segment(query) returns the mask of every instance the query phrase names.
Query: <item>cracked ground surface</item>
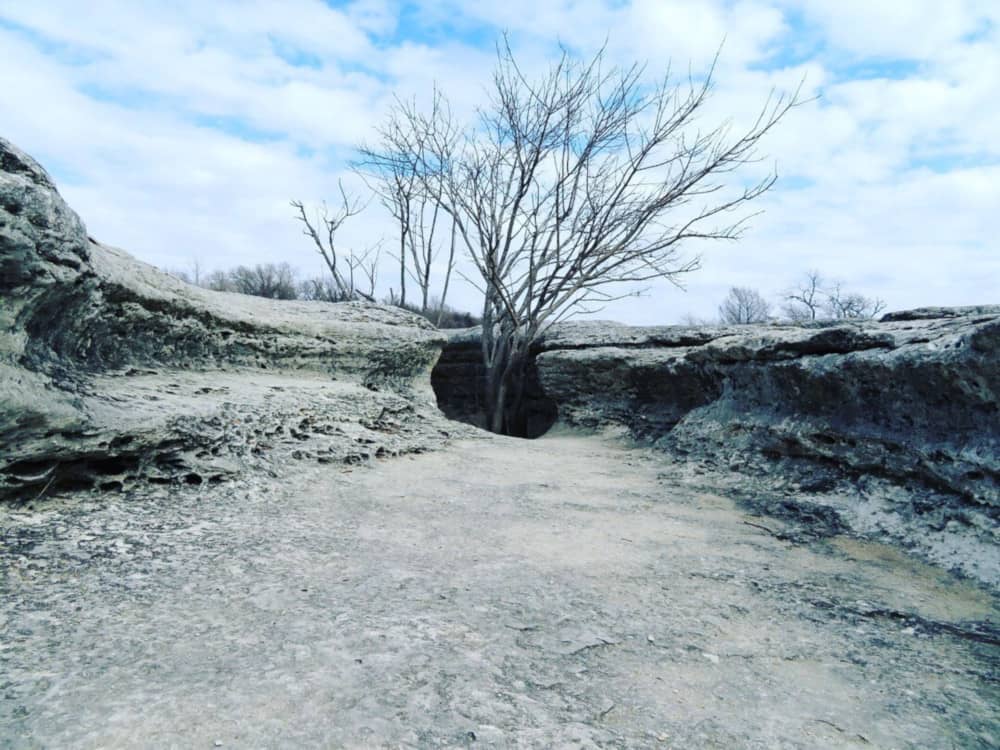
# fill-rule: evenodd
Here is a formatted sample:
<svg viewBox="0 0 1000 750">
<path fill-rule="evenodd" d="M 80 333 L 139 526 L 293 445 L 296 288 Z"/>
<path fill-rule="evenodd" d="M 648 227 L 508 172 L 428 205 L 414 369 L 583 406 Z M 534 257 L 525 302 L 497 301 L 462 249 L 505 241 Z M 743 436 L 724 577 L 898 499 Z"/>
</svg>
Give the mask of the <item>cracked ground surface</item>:
<svg viewBox="0 0 1000 750">
<path fill-rule="evenodd" d="M 491 436 L 457 439 L 444 451 L 382 460 L 360 467 L 304 465 L 223 485 L 69 495 L 0 510 L 0 748 L 175 747 L 179 748 L 344 747 L 986 748 L 1000 746 L 1000 649 L 996 643 L 997 597 L 883 546 L 837 536 L 805 546 L 777 537 L 773 520 L 757 518 L 659 454 L 596 437 L 560 434 L 529 442 Z"/>
</svg>

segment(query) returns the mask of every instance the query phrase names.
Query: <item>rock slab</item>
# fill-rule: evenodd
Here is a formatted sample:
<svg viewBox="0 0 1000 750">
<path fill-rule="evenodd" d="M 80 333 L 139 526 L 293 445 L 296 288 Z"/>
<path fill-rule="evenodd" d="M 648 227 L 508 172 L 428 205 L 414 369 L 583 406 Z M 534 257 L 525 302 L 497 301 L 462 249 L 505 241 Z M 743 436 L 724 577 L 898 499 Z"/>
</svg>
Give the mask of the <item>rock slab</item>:
<svg viewBox="0 0 1000 750">
<path fill-rule="evenodd" d="M 206 290 L 188 285 L 88 236 L 83 222 L 64 202 L 50 176 L 37 162 L 5 140 L 0 141 L 0 497 L 30 498 L 61 489 L 123 487 L 137 480 L 198 483 L 219 480 L 250 464 L 274 465 L 302 459 L 339 462 L 425 449 L 440 442 L 445 429 L 433 401 L 428 377 L 445 339 L 427 323 L 406 312 L 378 305 L 285 302 Z"/>
<path fill-rule="evenodd" d="M 774 492 L 830 508 L 845 529 L 889 539 L 994 585 L 1000 583 L 1000 323 L 1000 305 L 946 309 L 927 309 L 889 315 L 878 322 L 821 325 L 810 327 L 774 326 L 633 328 L 609 323 L 571 323 L 555 329 L 542 341 L 535 361 L 544 393 L 556 403 L 562 424 L 593 429 L 617 427 L 635 439 L 652 443 L 706 470 L 734 472 L 733 489 L 753 505 L 779 507 Z"/>
</svg>

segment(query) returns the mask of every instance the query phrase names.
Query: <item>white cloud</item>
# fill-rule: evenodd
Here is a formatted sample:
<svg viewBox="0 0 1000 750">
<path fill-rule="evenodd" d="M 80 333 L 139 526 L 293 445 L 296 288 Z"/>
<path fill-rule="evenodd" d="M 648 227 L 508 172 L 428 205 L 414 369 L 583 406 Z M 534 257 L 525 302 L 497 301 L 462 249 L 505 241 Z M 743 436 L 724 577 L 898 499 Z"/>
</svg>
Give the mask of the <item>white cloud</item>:
<svg viewBox="0 0 1000 750">
<path fill-rule="evenodd" d="M 785 4 L 788 8 L 800 9 L 811 21 L 820 25 L 827 41 L 838 49 L 859 57 L 881 57 L 915 59 L 930 59 L 966 35 L 976 32 L 989 17 L 988 3 L 979 3 L 968 0 L 907 0 L 901 3 L 890 0 L 797 0 Z"/>
<path fill-rule="evenodd" d="M 769 43 L 786 28 L 782 14 L 766 3 L 742 2 L 731 4 L 693 0 L 637 0 L 623 10 L 621 28 L 615 29 L 614 44 L 621 54 L 648 60 L 661 66 L 671 62 L 684 74 L 690 61 L 696 70 L 702 70 L 722 46 L 721 71 L 737 69 L 764 56 Z"/>
</svg>

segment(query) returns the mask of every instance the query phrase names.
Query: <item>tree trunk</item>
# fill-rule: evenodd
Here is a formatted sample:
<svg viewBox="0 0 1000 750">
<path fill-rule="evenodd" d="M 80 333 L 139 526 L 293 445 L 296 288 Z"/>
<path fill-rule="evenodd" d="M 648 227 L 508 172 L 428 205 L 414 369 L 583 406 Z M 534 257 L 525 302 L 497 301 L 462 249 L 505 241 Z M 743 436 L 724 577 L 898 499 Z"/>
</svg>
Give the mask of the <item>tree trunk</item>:
<svg viewBox="0 0 1000 750">
<path fill-rule="evenodd" d="M 400 291 L 399 306 L 405 306 L 406 300 L 406 246 L 408 227 L 402 226 L 400 236 L 400 250 L 399 254 L 400 262 Z"/>
<path fill-rule="evenodd" d="M 490 431 L 499 434 L 505 434 L 505 411 L 507 395 L 506 373 L 501 373 L 495 384 L 495 390 L 492 394 L 493 400 L 490 411 Z"/>
<path fill-rule="evenodd" d="M 504 407 L 505 413 L 505 434 L 517 437 L 527 437 L 527 417 L 524 399 L 528 357 L 527 352 L 520 352 L 512 357 L 510 372 L 508 376 L 508 390 Z"/>
<path fill-rule="evenodd" d="M 527 347 L 523 342 L 516 340 L 516 333 L 502 332 L 491 348 L 491 359 L 486 362 L 485 405 L 486 403 L 487 428 L 495 433 L 519 437 L 525 437 L 527 433 L 527 422 L 524 410 L 524 384 L 528 361 Z"/>
<path fill-rule="evenodd" d="M 451 233 L 448 263 L 445 275 L 443 288 L 440 299 L 436 325 L 440 327 L 442 321 L 445 308 L 450 278 L 454 264 L 454 258 L 456 242 L 456 224 L 453 219 Z"/>
</svg>

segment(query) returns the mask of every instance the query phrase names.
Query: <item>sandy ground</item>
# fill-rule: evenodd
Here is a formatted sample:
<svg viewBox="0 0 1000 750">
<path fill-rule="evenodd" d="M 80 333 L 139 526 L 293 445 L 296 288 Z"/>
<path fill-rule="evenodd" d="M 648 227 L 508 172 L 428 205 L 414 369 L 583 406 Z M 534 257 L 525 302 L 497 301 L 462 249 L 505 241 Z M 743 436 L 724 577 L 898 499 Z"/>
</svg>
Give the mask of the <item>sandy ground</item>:
<svg viewBox="0 0 1000 750">
<path fill-rule="evenodd" d="M 750 516 L 660 455 L 597 438 L 561 434 L 530 442 L 494 437 L 457 440 L 445 451 L 378 461 L 362 467 L 316 466 L 235 484 L 46 499 L 29 508 L 0 507 L 0 748 L 605 747 L 722 748 L 991 748 L 1000 746 L 1000 647 L 996 644 L 997 598 L 883 546 L 838 537 L 804 546 L 775 538 L 773 521 Z"/>
</svg>

